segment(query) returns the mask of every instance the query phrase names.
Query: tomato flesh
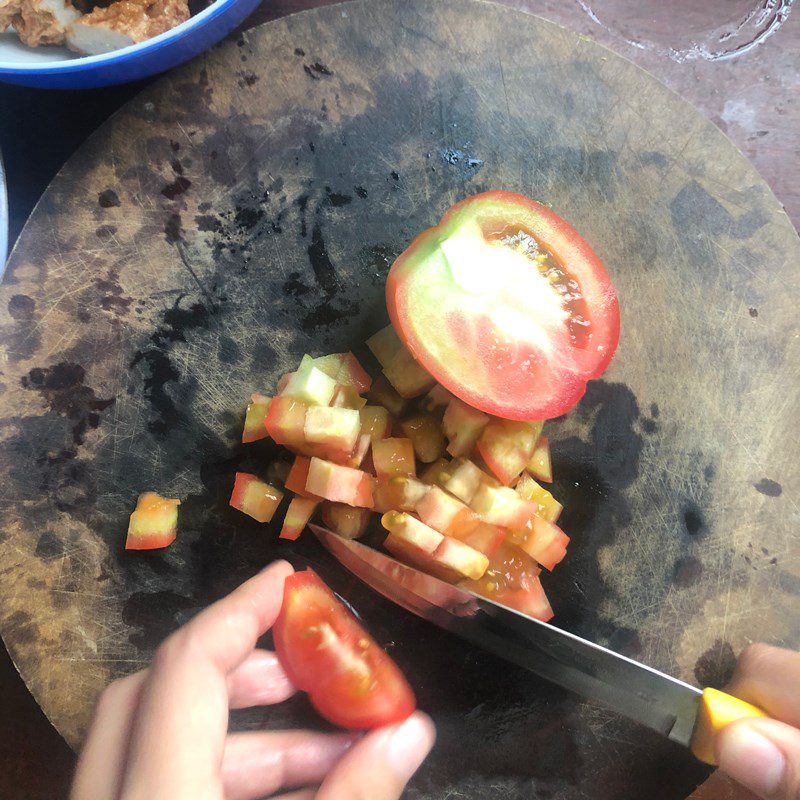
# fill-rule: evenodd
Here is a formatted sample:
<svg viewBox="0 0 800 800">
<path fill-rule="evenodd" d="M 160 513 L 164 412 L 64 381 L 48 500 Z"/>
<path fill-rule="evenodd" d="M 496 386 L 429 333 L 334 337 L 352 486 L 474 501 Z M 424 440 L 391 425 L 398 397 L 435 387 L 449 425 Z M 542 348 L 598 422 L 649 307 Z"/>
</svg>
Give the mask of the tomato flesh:
<svg viewBox="0 0 800 800">
<path fill-rule="evenodd" d="M 315 511 L 319 503 L 316 499 L 298 496 L 292 499 L 287 510 L 279 537 L 280 538 L 293 541 L 299 538 Z"/>
<path fill-rule="evenodd" d="M 230 501 L 230 505 L 261 523 L 269 522 L 274 515 L 283 497 L 283 493 L 271 485 L 258 479 L 255 475 L 237 471 Z"/>
<path fill-rule="evenodd" d="M 129 526 L 125 546 L 126 550 L 141 550 L 158 549 L 168 546 L 175 540 L 177 533 L 178 506 L 181 500 L 164 498 L 153 492 L 145 492 L 139 496 L 136 508 L 130 517 Z"/>
<path fill-rule="evenodd" d="M 438 226 L 420 234 L 393 264 L 387 280 L 386 295 L 391 322 L 411 354 L 446 389 L 473 407 L 510 420 L 546 419 L 563 414 L 576 404 L 584 392 L 586 381 L 603 373 L 614 354 L 619 336 L 619 306 L 613 284 L 598 257 L 570 225 L 546 207 L 526 197 L 507 192 L 485 192 L 458 203 L 445 214 Z"/>
<path fill-rule="evenodd" d="M 312 704 L 327 719 L 338 726 L 354 729 L 369 729 L 404 720 L 416 709 L 416 702 L 413 692 L 401 671 L 313 571 L 308 570 L 290 575 L 285 581 L 283 604 L 273 630 L 275 649 L 280 662 L 287 675 L 296 687 L 309 693 Z"/>
<path fill-rule="evenodd" d="M 272 399 L 259 393 L 253 393 L 247 408 L 242 438 L 242 443 L 250 443 L 268 437 L 268 433 L 264 422 Z"/>
</svg>

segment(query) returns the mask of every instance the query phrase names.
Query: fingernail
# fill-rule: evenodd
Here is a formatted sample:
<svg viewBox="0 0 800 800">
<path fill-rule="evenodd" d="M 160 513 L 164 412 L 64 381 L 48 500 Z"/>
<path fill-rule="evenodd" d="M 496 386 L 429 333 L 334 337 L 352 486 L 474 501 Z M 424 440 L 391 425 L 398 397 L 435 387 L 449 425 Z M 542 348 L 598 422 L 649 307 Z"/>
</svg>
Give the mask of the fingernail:
<svg viewBox="0 0 800 800">
<path fill-rule="evenodd" d="M 431 721 L 426 715 L 415 713 L 401 724 L 392 732 L 387 745 L 390 763 L 397 767 L 402 774 L 409 777 L 414 773 L 428 754 L 435 738 L 435 730 Z"/>
<path fill-rule="evenodd" d="M 779 787 L 786 765 L 785 758 L 779 747 L 748 724 L 738 723 L 723 731 L 720 736 L 719 765 L 726 773 L 755 793 L 764 796 L 772 795 Z"/>
</svg>

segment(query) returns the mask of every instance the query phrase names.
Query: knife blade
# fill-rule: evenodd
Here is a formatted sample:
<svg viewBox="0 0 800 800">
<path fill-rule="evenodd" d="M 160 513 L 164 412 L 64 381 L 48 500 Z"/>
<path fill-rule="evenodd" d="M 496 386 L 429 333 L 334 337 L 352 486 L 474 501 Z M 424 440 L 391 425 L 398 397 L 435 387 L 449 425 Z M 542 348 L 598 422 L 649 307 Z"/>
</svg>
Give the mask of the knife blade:
<svg viewBox="0 0 800 800">
<path fill-rule="evenodd" d="M 695 687 L 552 625 L 534 619 L 478 595 L 435 578 L 356 541 L 345 539 L 320 526 L 311 524 L 311 530 L 340 563 L 370 587 L 402 607 L 492 653 L 587 699 L 597 701 L 681 744 L 689 747 L 703 692 Z"/>
</svg>

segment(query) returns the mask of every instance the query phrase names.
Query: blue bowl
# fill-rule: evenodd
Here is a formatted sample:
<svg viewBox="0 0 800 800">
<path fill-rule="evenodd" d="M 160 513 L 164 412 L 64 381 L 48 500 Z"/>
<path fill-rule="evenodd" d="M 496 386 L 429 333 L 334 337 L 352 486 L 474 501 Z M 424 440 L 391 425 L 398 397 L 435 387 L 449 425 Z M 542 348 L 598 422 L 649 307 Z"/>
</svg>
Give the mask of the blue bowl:
<svg viewBox="0 0 800 800">
<path fill-rule="evenodd" d="M 63 48 L 45 47 L 29 48 L 21 44 L 14 33 L 0 32 L 0 81 L 41 88 L 84 89 L 129 82 L 161 72 L 186 61 L 206 50 L 233 30 L 260 4 L 261 0 L 217 0 L 212 5 L 171 30 L 138 44 L 100 55 L 80 57 Z"/>
</svg>

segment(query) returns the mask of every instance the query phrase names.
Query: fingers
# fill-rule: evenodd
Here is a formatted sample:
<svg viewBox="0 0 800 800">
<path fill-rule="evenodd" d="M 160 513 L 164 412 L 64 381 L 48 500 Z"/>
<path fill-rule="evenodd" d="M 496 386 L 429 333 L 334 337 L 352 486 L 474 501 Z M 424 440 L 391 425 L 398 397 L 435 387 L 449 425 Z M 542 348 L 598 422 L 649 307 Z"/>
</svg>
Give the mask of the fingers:
<svg viewBox="0 0 800 800">
<path fill-rule="evenodd" d="M 800 731 L 782 722 L 766 719 L 748 719 L 735 722 L 725 728 L 718 734 L 715 744 L 716 755 L 720 768 L 740 783 L 761 797 L 770 800 L 797 800 L 800 796 Z"/>
<path fill-rule="evenodd" d="M 306 731 L 277 731 L 230 734 L 225 745 L 222 773 L 225 800 L 249 800 L 270 795 L 281 789 L 319 784 L 358 737 L 351 734 L 335 734 L 331 735 Z"/>
<path fill-rule="evenodd" d="M 231 708 L 244 708 L 259 705 L 269 705 L 279 703 L 291 697 L 296 691 L 283 670 L 274 652 L 256 649 L 227 677 L 229 704 Z"/>
<path fill-rule="evenodd" d="M 800 727 L 800 653 L 795 652 L 762 644 L 756 644 L 748 647 L 740 657 L 731 684 L 727 687 L 727 691 L 761 708 L 772 717 L 795 727 Z"/>
<path fill-rule="evenodd" d="M 193 659 L 199 658 L 215 667 L 221 674 L 227 674 L 240 664 L 254 649 L 257 639 L 273 625 L 282 605 L 284 579 L 294 571 L 286 561 L 277 561 L 242 585 L 229 595 L 207 608 L 169 638 L 159 649 L 155 659 L 173 660 L 180 655 Z"/>
<path fill-rule="evenodd" d="M 435 729 L 429 717 L 421 712 L 416 712 L 403 722 L 370 732 L 347 752 L 323 782 L 316 796 L 317 800 L 398 800 L 406 784 L 432 748 L 435 738 Z"/>
<path fill-rule="evenodd" d="M 121 780 L 132 720 L 146 676 L 146 671 L 140 671 L 110 684 L 103 692 L 97 702 L 87 738 L 83 746 L 78 762 L 69 800 L 94 800 L 98 798 L 117 798 Z"/>
<path fill-rule="evenodd" d="M 209 792 L 222 791 L 219 771 L 227 733 L 228 711 L 228 676 L 252 652 L 257 640 L 273 623 L 281 607 L 284 580 L 293 570 L 287 562 L 276 562 L 223 599 L 203 611 L 185 626 L 167 639 L 157 652 L 145 683 L 135 718 L 122 794 L 124 800 L 143 798 L 166 797 L 176 800 L 209 796 Z"/>
</svg>

